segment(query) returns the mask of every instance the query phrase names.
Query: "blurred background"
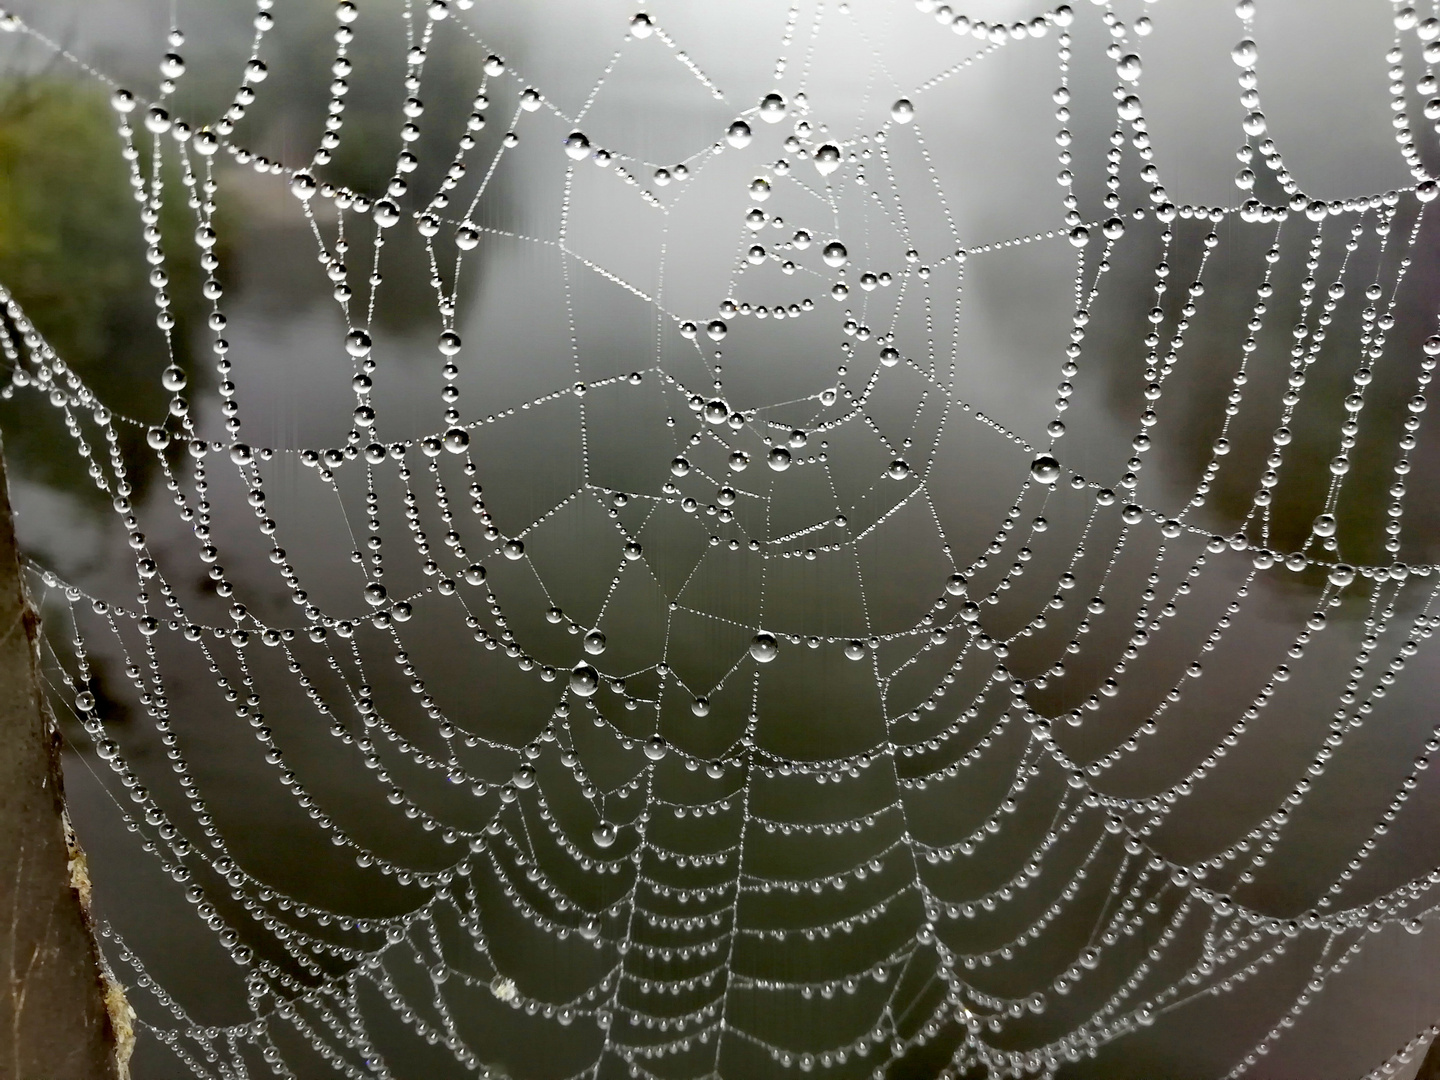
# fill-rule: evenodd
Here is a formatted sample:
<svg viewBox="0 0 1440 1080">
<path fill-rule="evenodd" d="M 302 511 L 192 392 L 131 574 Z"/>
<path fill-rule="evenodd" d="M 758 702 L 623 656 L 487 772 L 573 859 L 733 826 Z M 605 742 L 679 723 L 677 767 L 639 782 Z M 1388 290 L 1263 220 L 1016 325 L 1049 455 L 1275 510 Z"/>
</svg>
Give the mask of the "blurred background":
<svg viewBox="0 0 1440 1080">
<path fill-rule="evenodd" d="M 1249 31 L 1228 2 L 1074 4 L 1066 130 L 1086 248 L 1068 243 L 1056 135 L 1060 24 L 1041 2 L 656 1 L 638 35 L 633 4 L 481 0 L 431 21 L 425 4 L 362 0 L 353 25 L 329 1 L 53 0 L 14 7 L 27 28 L 0 38 L 0 283 L 76 380 L 52 391 L 11 312 L 1 421 L 17 525 L 44 609 L 72 814 L 92 864 L 108 953 L 144 1022 L 135 1076 L 621 1076 L 938 1075 L 961 1044 L 1021 1052 L 1082 1032 L 1054 1065 L 1033 1057 L 1029 1076 L 1225 1077 L 1262 1043 L 1248 1076 L 1364 1077 L 1440 1016 L 1440 949 L 1424 892 L 1389 899 L 1383 929 L 1265 936 L 1255 971 L 1213 996 L 1182 980 L 1230 923 L 1131 854 L 1048 755 L 993 673 L 999 656 L 1073 762 L 1102 761 L 1160 708 L 1159 726 L 1090 780 L 1103 797 L 1132 800 L 1125 827 L 1175 866 L 1229 852 L 1309 778 L 1270 850 L 1217 864 L 1209 887 L 1279 921 L 1371 902 L 1435 867 L 1440 790 L 1416 764 L 1435 728 L 1430 611 L 1439 509 L 1434 433 L 1397 450 L 1435 320 L 1438 233 L 1396 143 L 1394 81 L 1431 167 L 1422 37 L 1388 3 L 1262 0 Z M 218 371 L 179 142 L 143 128 L 167 52 L 184 58 L 166 107 L 197 130 L 231 106 L 258 33 L 265 77 L 211 166 L 227 370 Z M 1385 206 L 1262 223 L 1190 210 L 1238 207 L 1244 115 L 1231 48 L 1251 32 L 1267 130 L 1301 192 L 1328 201 L 1400 193 Z M 1144 64 L 1136 83 L 1165 196 L 1182 211 L 1167 249 L 1153 213 L 1100 237 L 1117 79 L 1112 41 Z M 135 93 L 139 172 L 165 192 L 157 219 L 175 324 L 166 344 L 112 94 Z M 1326 591 L 1325 567 L 1256 569 L 1250 552 L 1224 549 L 1186 577 L 1212 533 L 1287 553 L 1410 570 L 1358 580 L 1294 652 Z M 1313 280 L 1343 283 L 1274 467 L 1291 347 Z M 379 199 L 404 148 L 414 155 L 398 227 L 291 194 L 290 173 Z M 1358 366 L 1370 372 L 1331 551 L 1313 543 Z M 1158 400 L 1147 398 L 1146 338 L 1161 259 L 1171 267 L 1158 334 L 1184 340 Z M 341 138 L 327 164 L 311 166 L 332 98 L 337 25 L 353 26 Z M 303 452 L 346 447 L 362 398 L 376 411 L 362 442 L 407 443 L 403 459 L 306 462 Z M 228 446 L 232 411 L 257 463 L 206 450 L 202 491 L 183 439 L 148 444 L 156 425 Z M 1361 651 L 1363 722 L 1313 768 Z M 185 624 L 300 630 L 279 648 L 183 635 Z M 470 436 L 466 454 L 425 456 L 418 441 L 445 432 L 448 383 Z M 1155 205 L 1127 140 L 1116 187 L 1124 212 Z M 185 617 L 151 638 L 130 617 L 145 590 Z M 371 626 L 364 588 L 380 580 L 414 617 Z M 1149 435 L 1135 492 L 1097 506 L 1097 488 L 1118 488 L 1140 432 Z M 344 224 L 349 319 L 316 236 L 332 246 Z M 1044 35 L 957 33 L 955 15 L 996 27 L 1047 19 Z M 365 395 L 344 339 L 357 325 L 373 340 Z M 74 403 L 80 385 L 115 416 L 113 443 Z M 1391 316 L 1381 356 L 1363 362 L 1372 303 Z M 593 698 L 572 694 L 567 671 L 587 662 L 607 681 Z M 1064 477 L 1052 491 L 1031 478 L 1031 460 L 1052 447 Z M 1061 373 L 1079 305 L 1089 313 L 1076 375 Z M 1256 700 L 1263 709 L 1221 761 L 1212 750 Z M 1255 198 L 1279 206 L 1287 197 L 1257 156 Z M 76 433 L 130 490 L 101 489 Z M 433 242 L 415 219 L 450 175 Z M 450 379 L 435 341 L 451 326 L 464 342 Z M 1131 636 L 1170 599 L 1176 610 L 1138 651 Z M 1059 441 L 1047 432 L 1060 382 L 1073 383 Z M 406 96 L 424 103 L 418 139 L 402 143 Z M 958 615 L 966 597 L 981 603 L 982 649 Z M 138 517 L 151 567 L 126 544 L 125 513 Z M 172 363 L 186 373 L 181 413 L 161 378 Z M 833 175 L 795 150 L 840 146 Z M 773 662 L 750 655 L 759 630 L 781 636 Z M 564 153 L 574 130 L 611 161 Z M 946 955 L 970 989 L 947 1003 Z M 1260 327 L 1248 327 L 1266 273 L 1273 287 Z M 94 710 L 74 706 L 80 653 Z M 435 276 L 456 298 L 453 320 L 437 309 Z M 1404 810 L 1364 847 L 1399 790 Z M 819 251 L 838 238 L 850 261 L 830 267 Z M 773 125 L 758 110 L 772 92 L 787 110 Z M 426 34 L 420 87 L 404 83 Z M 1358 851 L 1360 866 L 1316 907 Z M 1126 523 L 1127 500 L 1158 515 Z M 722 401 L 721 425 L 693 408 Z"/>
</svg>

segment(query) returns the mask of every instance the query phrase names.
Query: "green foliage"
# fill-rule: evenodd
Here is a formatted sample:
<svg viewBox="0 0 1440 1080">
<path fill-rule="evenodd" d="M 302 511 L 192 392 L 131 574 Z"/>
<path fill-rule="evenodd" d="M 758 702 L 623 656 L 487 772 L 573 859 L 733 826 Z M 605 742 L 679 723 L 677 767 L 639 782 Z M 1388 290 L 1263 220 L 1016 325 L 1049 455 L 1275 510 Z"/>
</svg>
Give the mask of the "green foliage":
<svg viewBox="0 0 1440 1080">
<path fill-rule="evenodd" d="M 163 335 L 155 323 L 154 291 L 149 284 L 138 207 L 132 196 L 111 110 L 95 88 L 56 80 L 17 82 L 0 88 L 0 279 L 58 355 L 114 412 L 155 424 L 164 417 L 166 398 L 158 376 L 168 362 Z M 20 474 L 79 496 L 94 506 L 102 501 L 64 429 L 63 418 L 30 389 L 0 404 L 0 423 L 8 459 Z M 166 261 L 179 324 L 174 333 L 178 360 L 184 367 L 187 317 L 193 315 L 197 266 L 173 257 Z M 194 223 L 184 220 L 184 198 L 170 200 L 180 208 L 162 220 L 168 251 L 183 252 Z M 121 424 L 122 448 L 131 464 L 154 460 L 144 445 L 144 428 Z M 138 489 L 148 474 L 143 469 L 131 479 Z"/>
</svg>

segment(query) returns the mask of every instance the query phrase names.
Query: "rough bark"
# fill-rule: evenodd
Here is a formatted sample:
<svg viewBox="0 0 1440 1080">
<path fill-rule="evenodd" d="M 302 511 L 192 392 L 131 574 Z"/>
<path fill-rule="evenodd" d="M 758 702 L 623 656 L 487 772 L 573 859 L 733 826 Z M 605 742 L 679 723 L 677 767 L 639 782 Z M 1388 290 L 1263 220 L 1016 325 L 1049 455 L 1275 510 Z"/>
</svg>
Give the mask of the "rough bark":
<svg viewBox="0 0 1440 1080">
<path fill-rule="evenodd" d="M 0 454 L 0 915 L 0 977 L 6 984 L 0 1000 L 0 1080 L 125 1080 L 132 1037 L 130 1010 L 123 993 L 103 969 L 89 915 L 90 889 L 85 860 L 66 817 L 60 757 L 60 736 L 42 692 L 37 641 L 39 618 L 24 589 L 3 466 Z"/>
</svg>

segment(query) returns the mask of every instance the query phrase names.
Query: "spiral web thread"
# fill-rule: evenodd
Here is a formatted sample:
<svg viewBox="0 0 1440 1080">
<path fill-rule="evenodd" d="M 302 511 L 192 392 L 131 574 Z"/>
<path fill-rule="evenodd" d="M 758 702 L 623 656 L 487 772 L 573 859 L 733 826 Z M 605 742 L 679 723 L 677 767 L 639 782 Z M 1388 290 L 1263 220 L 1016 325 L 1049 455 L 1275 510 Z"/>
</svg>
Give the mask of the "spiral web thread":
<svg viewBox="0 0 1440 1080">
<path fill-rule="evenodd" d="M 410 109 L 390 189 L 360 194 L 323 180 L 344 129 L 348 45 L 369 14 L 341 1 L 326 135 L 308 161 L 267 161 L 231 136 L 264 88 L 266 41 L 285 28 L 285 6 L 257 0 L 251 55 L 230 109 L 208 124 L 167 109 L 183 61 L 166 60 L 161 95 L 142 101 L 11 13 L 3 21 L 110 85 L 167 342 L 174 327 L 158 219 L 165 199 L 188 204 L 208 304 L 225 437 L 206 440 L 173 361 L 163 377 L 176 402 L 163 426 L 113 413 L 69 369 L 7 292 L 3 344 L 12 395 L 60 410 L 96 485 L 111 497 L 136 559 L 137 603 L 93 596 L 36 565 L 37 591 L 69 606 L 74 640 L 50 640 L 54 700 L 76 716 L 130 798 L 114 804 L 244 971 L 250 1016 L 224 1027 L 197 1022 L 109 926 L 103 952 L 123 981 L 141 987 L 140 1029 L 198 1076 L 404 1075 L 372 1034 L 374 1008 L 389 1009 L 412 1037 L 484 1076 L 497 1058 L 469 1017 L 506 1006 L 590 1035 L 577 1076 L 720 1076 L 757 1068 L 863 1074 L 943 1048 L 943 1075 L 1046 1076 L 1202 998 L 1222 996 L 1318 940 L 1309 980 L 1228 1076 L 1249 1074 L 1372 936 L 1397 923 L 1419 934 L 1434 915 L 1435 871 L 1362 899 L 1348 885 L 1384 843 L 1440 742 L 1432 730 L 1375 828 L 1316 904 L 1295 919 L 1246 901 L 1246 891 L 1329 761 L 1355 736 L 1440 623 L 1430 565 L 1346 565 L 1334 529 L 1374 367 L 1401 364 L 1415 385 L 1397 431 L 1386 550 L 1398 554 L 1406 478 L 1440 337 L 1415 356 L 1387 356 L 1385 346 L 1435 185 L 1421 165 L 1409 88 L 1433 96 L 1440 23 L 1397 5 L 1391 75 L 1398 145 L 1417 179 L 1413 188 L 1325 204 L 1307 199 L 1264 132 L 1247 0 L 1237 8 L 1245 39 L 1234 50 L 1244 110 L 1241 162 L 1267 164 L 1289 201 L 1218 208 L 1173 205 L 1165 195 L 1138 88 L 1148 22 L 1104 14 L 1118 86 L 1104 219 L 1081 220 L 1068 147 L 1072 10 L 1062 6 L 1013 25 L 991 24 L 924 1 L 894 18 L 932 18 L 964 56 L 950 71 L 899 96 L 879 132 L 830 144 L 802 93 L 821 19 L 850 19 L 849 8 L 789 9 L 772 94 L 679 166 L 646 162 L 586 138 L 584 119 L 626 50 L 665 47 L 717 101 L 725 96 L 654 17 L 635 14 L 579 117 L 568 117 L 488 47 L 466 0 L 406 4 L 407 91 L 419 104 L 432 43 L 449 34 L 486 56 L 480 98 L 515 102 L 510 131 L 523 138 L 532 114 L 556 115 L 575 131 L 553 150 L 567 193 L 560 234 L 511 238 L 559 250 L 567 282 L 591 273 L 640 300 L 715 376 L 715 387 L 687 385 L 667 361 L 677 341 L 657 337 L 655 363 L 625 376 L 575 382 L 525 406 L 657 382 L 687 404 L 653 490 L 620 491 L 585 482 L 536 523 L 499 522 L 484 503 L 487 462 L 470 442 L 477 428 L 521 424 L 524 410 L 467 417 L 457 367 L 445 367 L 444 422 L 423 438 L 372 442 L 386 411 L 368 381 L 385 348 L 371 333 L 386 238 L 413 228 L 430 252 L 443 366 L 466 349 L 456 329 L 466 255 L 499 231 L 475 223 L 488 184 L 516 140 L 481 145 L 480 101 L 445 182 L 428 201 L 407 190 L 424 109 Z M 950 482 L 927 449 L 870 414 L 894 374 L 909 371 L 942 407 L 933 442 L 951 425 L 987 425 L 1030 470 L 985 550 L 955 553 L 927 614 L 906 630 L 835 636 L 764 624 L 734 626 L 751 640 L 714 685 L 687 685 L 665 655 L 646 672 L 610 670 L 599 625 L 548 613 L 585 646 L 577 661 L 535 656 L 509 627 L 485 563 L 529 562 L 526 541 L 572 502 L 591 500 L 615 523 L 617 583 L 651 568 L 645 526 L 666 514 L 707 533 L 692 573 L 717 550 L 758 553 L 765 575 L 820 554 L 851 551 L 901 509 L 919 505 L 945 537 L 930 494 Z M 1245 738 L 1291 673 L 1279 664 L 1211 750 L 1178 781 L 1138 797 L 1114 794 L 1104 782 L 1160 729 L 1261 579 L 1294 572 L 1316 582 L 1315 612 L 1289 648 L 1296 659 L 1357 593 L 1367 610 L 1363 641 L 1326 742 L 1280 804 L 1223 851 L 1189 865 L 1160 854 L 1149 839 Z M 249 446 L 232 382 L 214 220 L 218 162 L 228 158 L 290 189 L 332 282 L 356 376 L 355 425 L 346 444 L 323 450 Z M 908 139 L 924 150 L 924 93 L 972 64 L 1056 46 L 1062 229 L 979 245 L 911 236 L 889 147 Z M 171 718 L 164 649 L 199 657 L 285 787 L 339 850 L 425 897 L 403 915 L 366 918 L 307 905 L 248 873 L 216 826 Z M 959 398 L 944 340 L 919 341 L 930 361 L 902 356 L 908 343 L 883 326 L 908 306 L 958 302 L 967 265 L 1008 247 L 1075 246 L 1075 313 L 1047 446 L 1035 446 Z M 596 166 L 655 210 L 717 158 L 743 153 L 771 121 L 794 127 L 779 163 L 758 161 L 729 294 L 709 318 L 676 311 L 566 245 L 572 178 Z M 1274 238 L 1255 274 L 1251 335 L 1230 352 L 1237 372 L 1209 465 L 1179 512 L 1135 501 L 1145 451 L 1225 225 Z M 1128 230 L 1153 222 L 1164 252 L 1145 338 L 1147 401 L 1129 460 L 1111 489 L 1066 465 L 1064 413 L 1084 367 L 1087 322 Z M 413 552 L 429 581 L 415 596 L 387 592 L 378 544 L 353 556 L 365 572 L 355 609 L 330 613 L 308 603 L 264 498 L 267 467 L 297 456 L 342 505 L 341 480 L 363 473 L 368 532 L 393 516 L 376 477 L 399 479 Z M 872 670 L 880 693 L 943 653 L 914 709 L 885 706 L 884 737 L 860 754 L 793 761 L 765 748 L 759 697 L 770 663 L 808 647 Z M 256 665 L 256 650 L 279 656 L 341 753 L 363 758 L 388 805 L 452 847 L 449 866 L 409 866 L 349 835 L 291 767 L 264 715 L 274 664 Z M 1270 550 L 1271 502 L 1307 377 L 1347 292 L 1366 292 L 1349 399 L 1320 514 L 1301 550 Z M 553 711 L 516 745 L 454 720 L 433 700 L 405 635 L 445 606 L 462 609 L 470 641 L 555 689 Z M 807 425 L 771 418 L 795 403 L 732 408 L 716 367 L 737 319 L 841 323 L 847 339 L 836 383 L 806 398 Z M 1086 723 L 1218 565 L 1237 567 L 1231 603 L 1155 711 L 1105 753 L 1079 760 L 1066 751 L 1066 728 Z M 1192 523 L 1223 468 L 1250 369 L 1267 358 L 1254 337 L 1265 319 L 1298 319 L 1273 450 L 1241 533 L 1222 538 Z M 835 490 L 837 516 L 787 534 L 747 531 L 732 506 L 768 506 L 775 477 L 831 465 L 815 441 L 860 428 L 892 459 L 870 489 L 902 492 L 866 526 Z M 213 626 L 189 616 L 138 524 L 117 430 L 142 424 L 195 550 L 231 607 L 232 622 Z M 228 469 L 242 480 L 261 535 L 304 621 L 270 626 L 247 608 L 219 565 L 230 538 L 212 527 L 212 478 Z M 1047 714 L 1029 696 L 1065 679 L 1065 660 L 1095 648 L 1110 574 L 1142 537 L 1160 537 L 1134 626 L 1104 684 L 1073 708 Z M 144 785 L 90 693 L 90 657 L 98 647 L 120 656 L 179 781 L 164 792 Z M 595 968 L 595 978 L 572 998 L 543 1001 L 495 950 L 497 906 Z M 1070 498 L 1085 506 L 1078 544 L 1013 633 L 985 632 L 1048 529 L 1041 512 Z M 836 1045 L 782 1044 L 745 1021 L 779 1000 L 869 1001 L 855 1034 Z M 883 807 L 818 823 L 766 816 L 766 785 L 866 784 L 879 774 L 892 794 Z M 861 838 L 869 849 L 844 871 L 795 880 L 754 869 L 746 852 L 771 836 Z M 1089 883 L 1109 893 L 1082 944 L 1022 992 L 986 990 L 1073 909 Z M 662 696 L 687 703 L 694 723 L 736 693 L 750 702 L 744 733 L 720 756 L 702 757 L 659 735 Z M 940 838 L 920 807 L 986 768 L 1013 772 L 979 826 Z M 386 654 L 400 662 L 432 724 L 425 745 L 402 734 L 375 704 L 366 672 Z M 474 795 L 479 821 L 445 821 L 393 775 L 381 752 Z M 753 268 L 778 263 L 817 289 L 813 299 L 767 308 L 744 298 Z M 786 951 L 835 938 L 863 957 L 842 975 L 789 979 Z M 767 247 L 765 201 L 795 184 L 813 191 L 812 219 Z M 939 873 L 1004 843 L 1014 876 L 965 893 Z M 1273 271 L 1287 254 L 1310 268 L 1295 315 L 1267 311 Z M 603 791 L 586 766 L 596 731 L 633 763 L 630 778 Z M 1064 620 L 1049 661 L 1024 678 L 1003 663 L 1017 645 Z M 831 186 L 860 175 L 880 210 L 861 231 L 841 213 Z M 689 804 L 665 797 L 664 769 L 706 773 L 719 795 Z M 905 255 L 889 272 L 860 274 L 868 235 L 886 227 Z M 671 835 L 698 820 L 733 824 L 730 843 L 689 853 Z M 1050 897 L 1008 941 L 983 929 L 1042 891 Z M 1085 994 L 1096 1002 L 1059 1032 L 1023 1026 Z M 1121 210 L 1121 161 L 1138 161 L 1149 200 Z M 806 918 L 809 902 L 850 888 L 854 903 L 836 918 Z M 1049 820 L 1038 841 L 1006 838 L 1026 805 Z M 593 809 L 588 824 L 546 798 L 564 784 Z M 476 748 L 510 761 L 509 780 L 466 765 Z M 1324 245 L 1346 246 L 1332 285 L 1314 277 Z M 1430 1028 L 1370 1073 L 1389 1076 L 1435 1032 Z M 1182 298 L 1164 280 L 1183 257 L 1199 267 Z M 477 173 L 485 177 L 467 207 L 449 195 Z M 1359 282 L 1350 254 L 1365 250 L 1375 278 Z M 598 881 L 582 900 L 570 894 L 576 870 Z M 422 526 L 420 506 L 446 531 L 438 545 Z M 160 160 L 176 164 L 181 187 L 161 184 Z M 719 489 L 707 515 L 687 490 Z M 1073 591 L 1081 576 L 1098 583 L 1088 604 Z M 428 975 L 428 995 L 406 980 L 411 969 Z M 985 573 L 1008 550 L 1013 567 Z"/>
</svg>

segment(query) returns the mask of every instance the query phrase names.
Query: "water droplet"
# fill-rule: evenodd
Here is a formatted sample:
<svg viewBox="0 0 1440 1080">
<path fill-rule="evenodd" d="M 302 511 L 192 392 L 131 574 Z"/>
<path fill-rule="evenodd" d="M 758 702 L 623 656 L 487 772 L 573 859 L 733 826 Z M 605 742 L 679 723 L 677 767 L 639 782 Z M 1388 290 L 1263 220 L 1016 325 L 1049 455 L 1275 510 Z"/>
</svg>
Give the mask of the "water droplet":
<svg viewBox="0 0 1440 1080">
<path fill-rule="evenodd" d="M 691 464 L 685 457 L 676 457 L 671 464 L 671 471 L 674 476 L 678 477 L 682 477 L 688 474 L 691 470 Z"/>
<path fill-rule="evenodd" d="M 1117 74 L 1124 81 L 1134 83 L 1138 81 L 1141 75 L 1142 69 L 1141 59 L 1138 55 L 1131 53 L 1122 56 L 1117 64 Z"/>
<path fill-rule="evenodd" d="M 446 431 L 442 439 L 445 449 L 456 454 L 462 453 L 468 447 L 470 438 L 468 433 L 464 428 L 455 427 Z"/>
<path fill-rule="evenodd" d="M 857 640 L 851 640 L 845 646 L 843 651 L 846 658 L 856 661 L 863 659 L 866 651 L 864 642 Z"/>
<path fill-rule="evenodd" d="M 710 423 L 716 425 L 724 423 L 731 414 L 727 404 L 722 399 L 716 399 L 706 403 L 704 410 L 704 417 Z"/>
<path fill-rule="evenodd" d="M 596 669 L 587 663 L 579 663 L 570 672 L 569 683 L 570 690 L 579 697 L 592 697 L 598 690 L 600 682 L 600 677 Z"/>
<path fill-rule="evenodd" d="M 848 252 L 844 244 L 836 240 L 826 245 L 822 253 L 823 260 L 830 267 L 837 268 L 845 265 L 848 260 Z"/>
<path fill-rule="evenodd" d="M 184 371 L 179 366 L 170 365 L 162 373 L 162 384 L 167 391 L 175 392 L 184 389 L 187 383 L 187 378 Z"/>
<path fill-rule="evenodd" d="M 567 156 L 576 161 L 582 160 L 588 156 L 591 149 L 591 145 L 587 137 L 579 131 L 574 131 L 565 139 L 564 148 Z"/>
<path fill-rule="evenodd" d="M 376 224 L 381 228 L 388 228 L 396 224 L 400 219 L 399 207 L 389 199 L 381 199 L 375 205 L 373 214 Z"/>
<path fill-rule="evenodd" d="M 1256 43 L 1250 38 L 1239 41 L 1232 49 L 1231 58 L 1236 65 L 1243 68 L 1253 67 L 1258 55 Z"/>
<path fill-rule="evenodd" d="M 889 477 L 895 480 L 902 480 L 908 477 L 911 473 L 911 467 L 905 460 L 897 458 L 891 462 L 887 469 L 887 473 Z"/>
<path fill-rule="evenodd" d="M 455 332 L 447 330 L 438 336 L 438 348 L 442 355 L 449 357 L 458 354 L 462 346 L 461 338 Z"/>
<path fill-rule="evenodd" d="M 76 695 L 75 702 L 75 706 L 78 711 L 84 712 L 88 712 L 94 709 L 96 704 L 96 700 L 93 694 L 88 691 L 81 691 Z"/>
<path fill-rule="evenodd" d="M 479 232 L 474 227 L 463 225 L 456 230 L 456 246 L 461 250 L 471 250 L 478 246 L 480 238 Z"/>
<path fill-rule="evenodd" d="M 774 635 L 765 631 L 761 631 L 755 635 L 749 647 L 750 654 L 757 662 L 768 663 L 777 657 L 779 650 L 778 641 Z"/>
<path fill-rule="evenodd" d="M 951 576 L 946 583 L 946 590 L 949 594 L 957 596 L 966 594 L 967 588 L 967 579 L 962 575 L 957 573 Z"/>
<path fill-rule="evenodd" d="M 592 655 L 599 655 L 605 651 L 607 642 L 605 634 L 598 630 L 592 630 L 584 636 L 583 645 L 585 652 Z"/>
<path fill-rule="evenodd" d="M 537 772 L 532 764 L 527 763 L 520 766 L 512 776 L 512 783 L 518 788 L 524 790 L 533 786 L 536 780 Z"/>
<path fill-rule="evenodd" d="M 313 176 L 304 170 L 295 173 L 290 182 L 290 190 L 295 197 L 303 202 L 311 199 L 317 192 L 318 186 Z"/>
<path fill-rule="evenodd" d="M 713 340 L 718 341 L 724 338 L 728 332 L 728 325 L 722 320 L 716 319 L 711 321 L 707 324 L 706 331 L 708 336 Z"/>
<path fill-rule="evenodd" d="M 1083 226 L 1075 226 L 1068 235 L 1070 241 L 1074 247 L 1082 247 L 1089 243 L 1089 231 Z"/>
<path fill-rule="evenodd" d="M 790 467 L 792 460 L 790 452 L 782 447 L 772 447 L 767 456 L 767 463 L 772 470 L 779 472 L 784 471 Z"/>
<path fill-rule="evenodd" d="M 636 39 L 644 39 L 650 37 L 654 30 L 654 24 L 648 15 L 642 12 L 633 16 L 629 25 L 631 35 Z"/>
<path fill-rule="evenodd" d="M 742 119 L 737 119 L 730 124 L 726 133 L 726 140 L 731 147 L 740 149 L 749 145 L 753 137 L 750 125 Z"/>
<path fill-rule="evenodd" d="M 608 848 L 613 845 L 618 837 L 618 832 L 615 826 L 608 822 L 603 822 L 593 830 L 592 837 L 597 847 Z"/>
<path fill-rule="evenodd" d="M 728 460 L 728 465 L 731 470 L 737 472 L 745 471 L 751 461 L 747 452 L 736 450 L 731 453 Z"/>
<path fill-rule="evenodd" d="M 352 356 L 358 358 L 366 355 L 372 350 L 372 343 L 370 335 L 364 329 L 353 329 L 347 335 L 345 341 L 346 351 Z"/>
<path fill-rule="evenodd" d="M 147 444 L 153 449 L 158 450 L 162 450 L 170 443 L 170 435 L 165 429 L 158 427 L 152 427 L 147 432 L 146 438 Z"/>
<path fill-rule="evenodd" d="M 691 705 L 691 712 L 698 717 L 703 717 L 709 714 L 710 708 L 710 704 L 707 698 L 703 697 L 696 697 Z"/>
<path fill-rule="evenodd" d="M 462 576 L 467 583 L 473 585 L 478 585 L 484 582 L 486 578 L 486 570 L 484 566 L 479 564 L 473 564 L 464 570 Z"/>
<path fill-rule="evenodd" d="M 1314 534 L 1321 537 L 1329 537 L 1334 536 L 1337 530 L 1337 521 L 1333 515 L 1327 513 L 1317 516 L 1312 527 Z"/>
<path fill-rule="evenodd" d="M 915 113 L 913 102 L 906 98 L 900 98 L 891 105 L 891 116 L 893 121 L 900 124 L 907 124 L 913 121 Z"/>
<path fill-rule="evenodd" d="M 523 557 L 525 549 L 523 541 L 518 539 L 510 539 L 505 542 L 502 549 L 506 558 L 513 560 L 517 560 Z"/>
<path fill-rule="evenodd" d="M 759 114 L 762 120 L 768 123 L 777 123 L 783 119 L 788 109 L 786 99 L 778 93 L 769 93 L 761 101 L 759 107 Z"/>
<path fill-rule="evenodd" d="M 1036 482 L 1042 484 L 1052 484 L 1059 479 L 1061 472 L 1060 463 L 1054 457 L 1047 454 L 1042 454 L 1034 459 L 1031 464 L 1031 475 Z"/>
<path fill-rule="evenodd" d="M 383 604 L 387 597 L 387 591 L 384 585 L 377 582 L 372 582 L 365 587 L 364 592 L 364 597 L 367 603 L 377 607 Z"/>
<path fill-rule="evenodd" d="M 839 168 L 841 163 L 841 153 L 838 147 L 833 144 L 824 144 L 815 151 L 812 159 L 815 166 L 822 176 L 831 174 Z"/>
<path fill-rule="evenodd" d="M 668 748 L 666 740 L 658 734 L 653 736 L 646 742 L 644 750 L 646 757 L 654 761 L 658 761 L 666 755 Z"/>
</svg>

